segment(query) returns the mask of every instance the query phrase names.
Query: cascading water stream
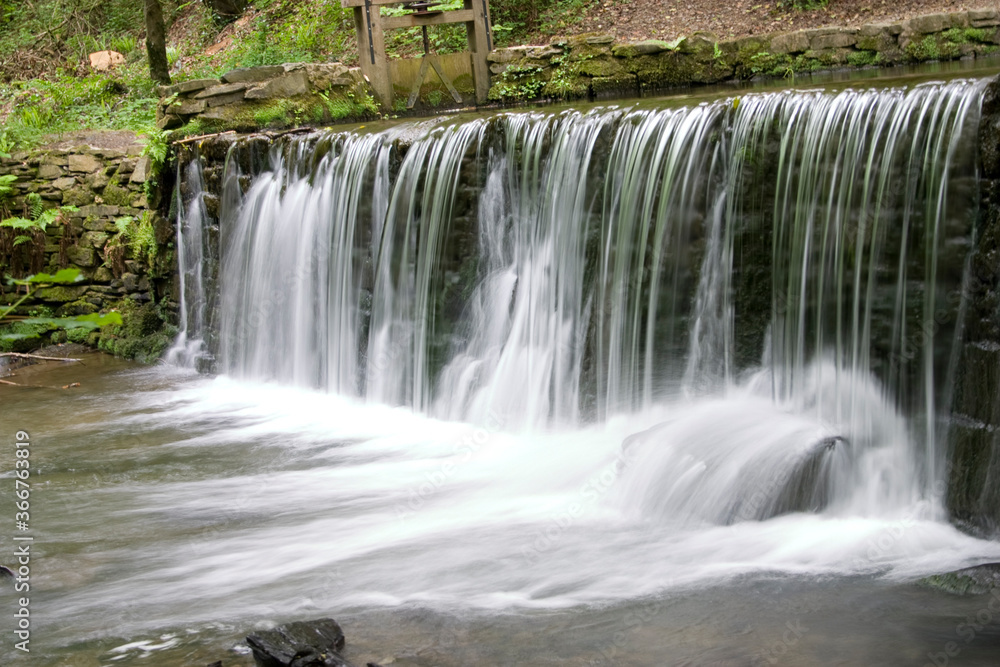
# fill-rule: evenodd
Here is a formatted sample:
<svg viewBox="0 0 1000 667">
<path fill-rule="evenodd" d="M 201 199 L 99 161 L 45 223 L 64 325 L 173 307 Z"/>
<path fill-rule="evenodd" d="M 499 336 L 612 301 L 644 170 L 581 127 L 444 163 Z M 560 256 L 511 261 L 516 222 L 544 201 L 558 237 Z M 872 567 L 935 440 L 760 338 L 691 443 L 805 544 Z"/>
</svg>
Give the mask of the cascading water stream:
<svg viewBox="0 0 1000 667">
<path fill-rule="evenodd" d="M 61 366 L 55 370 L 89 387 L 65 410 L 66 393 L 5 394 L 4 410 L 27 424 L 47 422 L 45 434 L 32 432 L 32 459 L 46 472 L 31 505 L 44 529 L 32 582 L 32 631 L 45 664 L 76 664 L 100 653 L 100 664 L 207 664 L 263 624 L 335 616 L 373 659 L 418 654 L 418 664 L 500 664 L 523 659 L 522 638 L 565 641 L 539 661 L 608 664 L 677 662 L 752 664 L 798 620 L 811 629 L 787 655 L 789 664 L 821 664 L 833 652 L 850 664 L 919 664 L 983 598 L 946 596 L 908 585 L 922 576 L 1000 560 L 1000 545 L 965 534 L 945 520 L 942 462 L 957 348 L 978 229 L 977 129 L 984 82 L 959 80 L 900 89 L 761 93 L 685 108 L 637 107 L 505 114 L 463 123 L 406 124 L 378 133 L 330 133 L 234 141 L 225 168 L 196 158 L 185 168 L 177 236 L 185 319 L 172 361 L 218 371 L 215 378 L 164 368 Z M 460 633 L 436 655 L 423 650 L 444 627 Z M 993 647 L 983 634 L 979 656 Z"/>
<path fill-rule="evenodd" d="M 206 339 L 209 334 L 210 296 L 213 281 L 211 259 L 212 253 L 206 249 L 206 234 L 211 224 L 205 207 L 201 160 L 193 159 L 187 165 L 183 179 L 189 194 L 186 206 L 179 186 L 175 195 L 178 214 L 176 240 L 180 302 L 179 335 L 165 356 L 166 363 L 174 365 L 196 368 L 209 354 L 206 345 Z M 177 182 L 182 183 L 180 168 L 178 164 Z"/>
<path fill-rule="evenodd" d="M 682 109 L 513 114 L 438 128 L 406 141 L 402 131 L 305 139 L 273 148 L 269 165 L 244 192 L 237 177 L 226 180 L 218 321 L 220 370 L 233 377 L 295 384 L 477 424 L 499 415 L 508 428 L 562 428 L 672 404 L 670 420 L 629 440 L 643 473 L 629 483 L 634 503 L 726 522 L 802 509 L 869 513 L 912 505 L 938 479 L 941 405 L 934 398 L 947 389 L 964 260 L 956 249 L 973 233 L 975 172 L 974 137 L 983 82 L 959 81 L 883 91 L 795 92 L 755 95 Z M 789 431 L 730 430 L 702 439 L 722 413 L 741 424 L 748 404 L 753 424 L 787 418 Z M 202 327 L 204 298 L 188 303 L 188 329 Z M 193 198 L 183 228 L 191 247 L 198 197 Z M 763 510 L 746 513 L 747 497 L 764 494 Z M 196 160 L 187 181 L 198 183 Z"/>
</svg>

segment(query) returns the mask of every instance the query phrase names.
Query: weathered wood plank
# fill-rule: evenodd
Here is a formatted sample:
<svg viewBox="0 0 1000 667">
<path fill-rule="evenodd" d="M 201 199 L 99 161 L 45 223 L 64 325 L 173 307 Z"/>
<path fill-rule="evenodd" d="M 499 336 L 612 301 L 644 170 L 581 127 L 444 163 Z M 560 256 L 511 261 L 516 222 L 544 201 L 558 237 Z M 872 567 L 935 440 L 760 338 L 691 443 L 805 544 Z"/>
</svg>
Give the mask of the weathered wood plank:
<svg viewBox="0 0 1000 667">
<path fill-rule="evenodd" d="M 382 24 L 384 29 L 394 29 L 433 25 L 464 23 L 475 20 L 473 10 L 452 10 L 426 16 L 415 14 L 393 17 L 382 17 Z"/>
</svg>

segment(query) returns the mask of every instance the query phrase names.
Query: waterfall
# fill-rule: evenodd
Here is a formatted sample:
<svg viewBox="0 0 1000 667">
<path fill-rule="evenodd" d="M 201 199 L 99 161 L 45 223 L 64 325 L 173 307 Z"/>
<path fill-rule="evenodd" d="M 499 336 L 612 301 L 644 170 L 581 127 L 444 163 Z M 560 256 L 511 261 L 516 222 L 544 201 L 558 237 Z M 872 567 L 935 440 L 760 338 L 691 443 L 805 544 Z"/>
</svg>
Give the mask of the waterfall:
<svg viewBox="0 0 1000 667">
<path fill-rule="evenodd" d="M 187 165 L 181 179 L 181 166 L 178 165 L 177 181 L 178 186 L 174 195 L 178 216 L 176 222 L 176 244 L 180 305 L 179 335 L 165 356 L 166 363 L 186 367 L 198 367 L 211 358 L 205 342 L 209 336 L 210 300 L 214 278 L 212 274 L 211 251 L 207 249 L 208 235 L 213 223 L 206 212 L 201 160 L 193 159 Z M 181 191 L 180 183 L 185 183 L 188 191 L 187 203 Z"/>
<path fill-rule="evenodd" d="M 976 131 L 984 81 L 959 80 L 890 90 L 798 91 L 756 94 L 685 108 L 512 113 L 424 129 L 398 128 L 372 134 L 321 134 L 275 143 L 265 167 L 247 179 L 227 177 L 223 189 L 216 353 L 219 371 L 236 378 L 292 384 L 416 410 L 443 419 L 481 423 L 498 414 L 509 428 L 560 428 L 673 405 L 670 418 L 627 441 L 630 483 L 625 501 L 645 512 L 726 522 L 802 509 L 844 508 L 863 513 L 915 502 L 939 479 L 964 275 L 976 218 Z M 196 226 L 205 215 L 194 194 L 178 227 L 185 315 L 174 358 L 202 354 L 206 323 L 203 266 Z M 192 193 L 200 190 L 196 160 L 185 177 Z"/>
</svg>

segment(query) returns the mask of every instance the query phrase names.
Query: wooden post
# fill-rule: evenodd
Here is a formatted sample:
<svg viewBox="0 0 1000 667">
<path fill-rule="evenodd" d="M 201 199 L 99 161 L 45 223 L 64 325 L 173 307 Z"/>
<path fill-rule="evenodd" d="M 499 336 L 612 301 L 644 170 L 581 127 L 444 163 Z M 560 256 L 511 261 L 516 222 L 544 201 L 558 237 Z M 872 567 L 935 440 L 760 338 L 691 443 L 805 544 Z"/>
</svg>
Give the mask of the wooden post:
<svg viewBox="0 0 1000 667">
<path fill-rule="evenodd" d="M 393 91 L 390 79 L 384 41 L 383 29 L 379 5 L 367 1 L 362 5 L 354 7 L 354 19 L 359 50 L 359 61 L 362 72 L 367 78 L 381 104 L 388 109 L 392 108 Z"/>
<path fill-rule="evenodd" d="M 464 8 L 473 10 L 474 20 L 466 23 L 468 40 L 471 56 L 477 103 L 482 104 L 487 103 L 490 86 L 490 73 L 487 55 L 492 49 L 492 42 L 487 0 L 464 0 Z"/>
<path fill-rule="evenodd" d="M 353 8 L 361 69 L 384 107 L 391 108 L 394 94 L 384 44 L 383 30 L 409 27 L 465 23 L 466 27 L 477 103 L 481 104 L 487 102 L 490 86 L 490 74 L 487 56 L 492 49 L 488 4 L 486 0 L 464 0 L 464 9 L 382 18 L 380 14 L 380 6 L 402 4 L 403 0 L 340 0 L 342 8 Z M 443 74 L 439 73 L 443 82 L 449 86 Z M 452 91 L 453 98 L 458 93 Z"/>
</svg>

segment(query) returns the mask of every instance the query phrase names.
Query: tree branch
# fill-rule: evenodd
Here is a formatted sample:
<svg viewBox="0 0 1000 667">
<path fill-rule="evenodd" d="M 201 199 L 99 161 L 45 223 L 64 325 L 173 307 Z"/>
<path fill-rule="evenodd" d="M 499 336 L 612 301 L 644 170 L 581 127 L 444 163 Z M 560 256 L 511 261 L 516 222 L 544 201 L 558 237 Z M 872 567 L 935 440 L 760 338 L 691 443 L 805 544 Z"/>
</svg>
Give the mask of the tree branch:
<svg viewBox="0 0 1000 667">
<path fill-rule="evenodd" d="M 19 353 L 9 352 L 7 353 L 0 353 L 0 357 L 10 357 L 51 361 L 72 362 L 82 362 L 82 360 L 77 358 L 69 358 L 44 356 L 26 353 Z"/>
</svg>

